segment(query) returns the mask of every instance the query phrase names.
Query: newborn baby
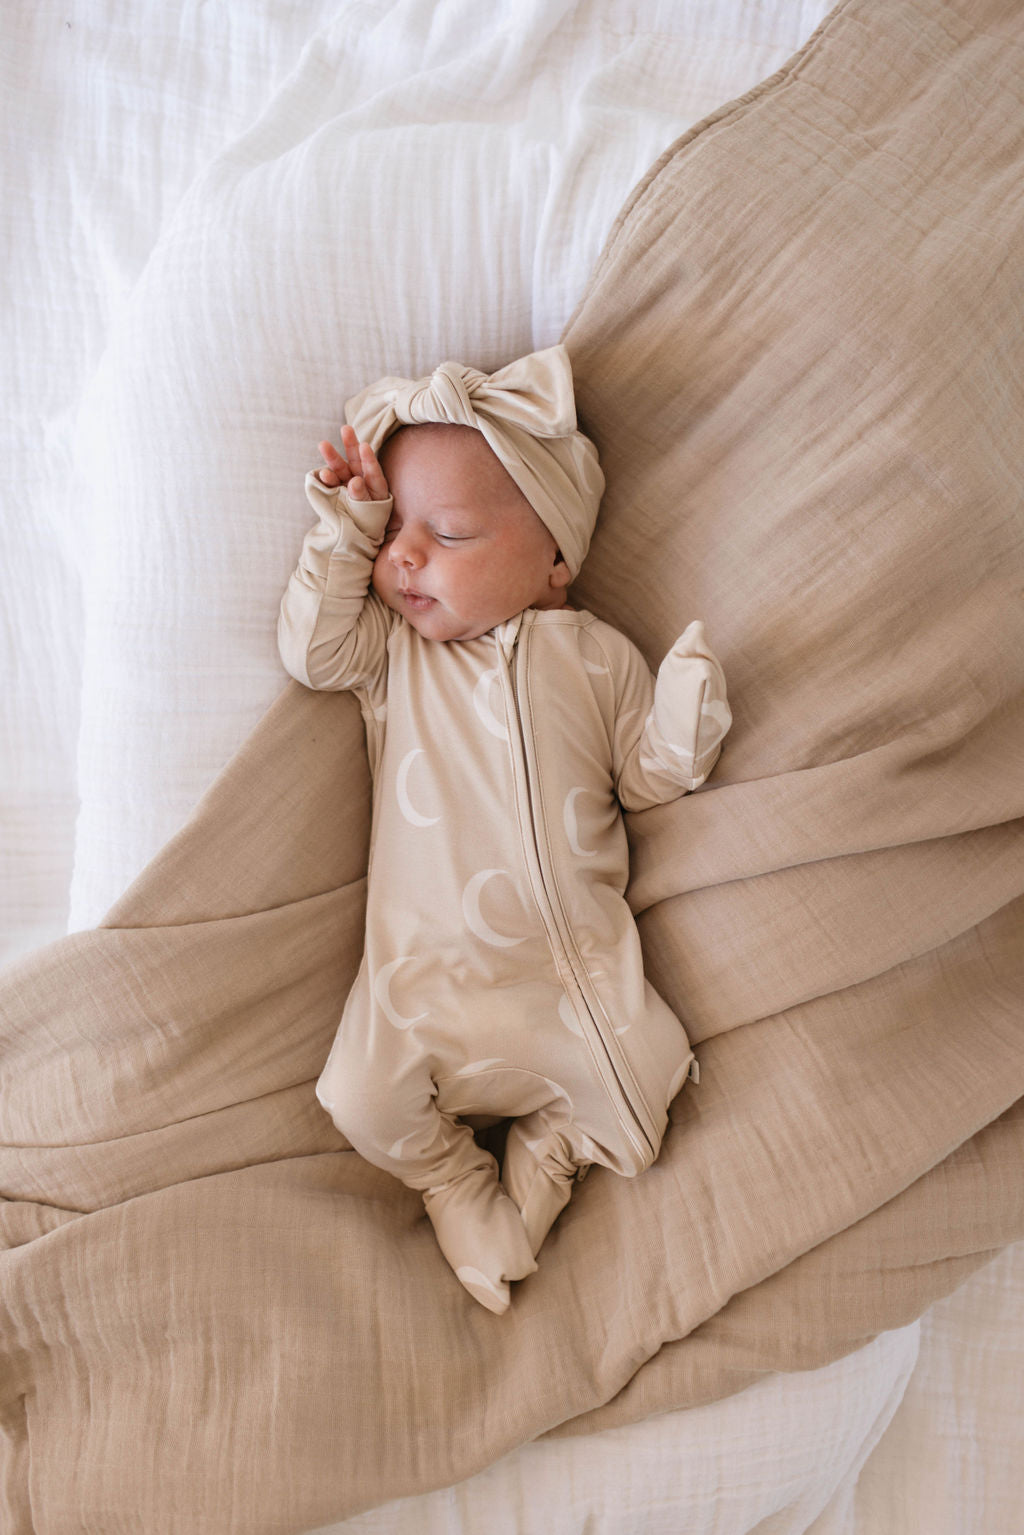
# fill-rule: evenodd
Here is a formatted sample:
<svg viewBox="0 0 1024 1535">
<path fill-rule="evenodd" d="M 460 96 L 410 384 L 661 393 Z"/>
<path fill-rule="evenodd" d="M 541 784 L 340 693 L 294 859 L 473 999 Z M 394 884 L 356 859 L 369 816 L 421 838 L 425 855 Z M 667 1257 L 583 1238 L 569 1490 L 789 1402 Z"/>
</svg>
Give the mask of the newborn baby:
<svg viewBox="0 0 1024 1535">
<path fill-rule="evenodd" d="M 316 1094 L 358 1153 L 421 1192 L 441 1249 L 462 1284 L 482 1305 L 499 1314 L 509 1307 L 509 1283 L 525 1276 L 576 1180 L 595 1162 L 631 1178 L 655 1161 L 671 1103 L 694 1061 L 682 1024 L 644 979 L 639 937 L 627 904 L 628 848 L 620 807 L 636 811 L 677 797 L 705 781 L 731 721 L 722 671 L 696 621 L 677 641 L 654 679 L 638 649 L 615 628 L 569 605 L 566 592 L 586 553 L 604 483 L 593 445 L 577 429 L 569 356 L 559 345 L 519 360 L 491 376 L 449 361 L 424 380 L 384 379 L 347 402 L 342 453 L 323 442 L 324 468 L 307 476 L 306 491 L 318 514 L 282 602 L 278 636 L 283 661 L 294 678 L 315 689 L 353 689 L 363 710 L 374 788 L 365 950 Z M 512 1116 L 501 1168 L 473 1136 L 475 1128 Z"/>
</svg>

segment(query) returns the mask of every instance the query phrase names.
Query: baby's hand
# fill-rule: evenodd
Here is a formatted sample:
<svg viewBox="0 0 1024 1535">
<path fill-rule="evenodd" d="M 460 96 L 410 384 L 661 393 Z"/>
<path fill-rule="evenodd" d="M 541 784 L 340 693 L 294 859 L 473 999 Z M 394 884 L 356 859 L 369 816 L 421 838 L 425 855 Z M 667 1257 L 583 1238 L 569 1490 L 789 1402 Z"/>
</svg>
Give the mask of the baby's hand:
<svg viewBox="0 0 1024 1535">
<path fill-rule="evenodd" d="M 330 489 L 343 484 L 349 496 L 355 500 L 385 500 L 390 494 L 388 485 L 372 447 L 367 443 L 360 443 L 353 427 L 346 425 L 341 430 L 344 456 L 329 442 L 321 442 L 318 446 L 326 466 L 318 472 L 319 480 Z"/>
</svg>

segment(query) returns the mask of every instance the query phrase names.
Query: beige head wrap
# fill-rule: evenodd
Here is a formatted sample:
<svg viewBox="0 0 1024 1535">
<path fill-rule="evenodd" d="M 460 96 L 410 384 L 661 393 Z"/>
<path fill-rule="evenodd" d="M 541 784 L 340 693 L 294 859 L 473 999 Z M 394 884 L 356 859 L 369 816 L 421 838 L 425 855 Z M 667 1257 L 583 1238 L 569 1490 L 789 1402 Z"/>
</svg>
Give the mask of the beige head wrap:
<svg viewBox="0 0 1024 1535">
<path fill-rule="evenodd" d="M 558 345 L 520 358 L 490 375 L 452 361 L 444 362 L 429 376 L 416 380 L 384 376 L 345 403 L 346 417 L 362 441 L 368 441 L 376 453 L 388 436 L 403 425 L 429 422 L 466 425 L 479 430 L 554 538 L 574 578 L 588 549 L 605 481 L 593 443 L 577 429 L 571 365 L 565 347 Z"/>
</svg>

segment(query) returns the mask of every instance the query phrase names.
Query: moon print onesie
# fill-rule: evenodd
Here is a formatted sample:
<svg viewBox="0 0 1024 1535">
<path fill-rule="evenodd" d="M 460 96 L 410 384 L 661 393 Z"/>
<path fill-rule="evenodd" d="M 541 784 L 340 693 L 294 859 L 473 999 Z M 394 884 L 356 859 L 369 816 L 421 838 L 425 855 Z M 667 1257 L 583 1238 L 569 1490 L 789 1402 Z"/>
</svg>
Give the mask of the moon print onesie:
<svg viewBox="0 0 1024 1535">
<path fill-rule="evenodd" d="M 282 601 L 278 640 L 287 670 L 310 688 L 355 690 L 366 723 L 374 796 L 364 955 L 316 1094 L 358 1153 L 422 1193 L 443 1253 L 470 1294 L 494 1312 L 508 1308 L 508 1282 L 535 1270 L 535 1254 L 585 1167 L 596 1162 L 630 1178 L 654 1162 L 667 1122 L 667 1107 L 687 1076 L 693 1057 L 682 1025 L 644 978 L 639 938 L 627 901 L 628 847 L 620 808 L 643 809 L 699 786 L 713 766 L 730 723 L 723 674 L 697 621 L 676 642 L 655 678 L 628 638 L 585 611 L 529 609 L 478 639 L 445 643 L 425 639 L 369 589 L 372 567 L 393 503 L 354 501 L 309 474 L 306 492 L 319 514 Z M 467 1116 L 512 1117 L 502 1169 L 474 1139 Z"/>
</svg>

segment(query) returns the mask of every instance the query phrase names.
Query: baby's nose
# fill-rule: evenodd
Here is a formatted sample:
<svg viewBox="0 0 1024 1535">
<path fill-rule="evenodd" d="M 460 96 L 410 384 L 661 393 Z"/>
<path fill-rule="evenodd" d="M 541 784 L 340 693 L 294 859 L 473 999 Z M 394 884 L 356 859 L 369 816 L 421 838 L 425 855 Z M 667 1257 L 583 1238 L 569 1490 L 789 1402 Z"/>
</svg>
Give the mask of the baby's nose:
<svg viewBox="0 0 1024 1535">
<path fill-rule="evenodd" d="M 417 568 L 423 564 L 423 558 L 417 542 L 414 538 L 402 530 L 396 535 L 389 545 L 389 557 L 395 565 Z"/>
</svg>

